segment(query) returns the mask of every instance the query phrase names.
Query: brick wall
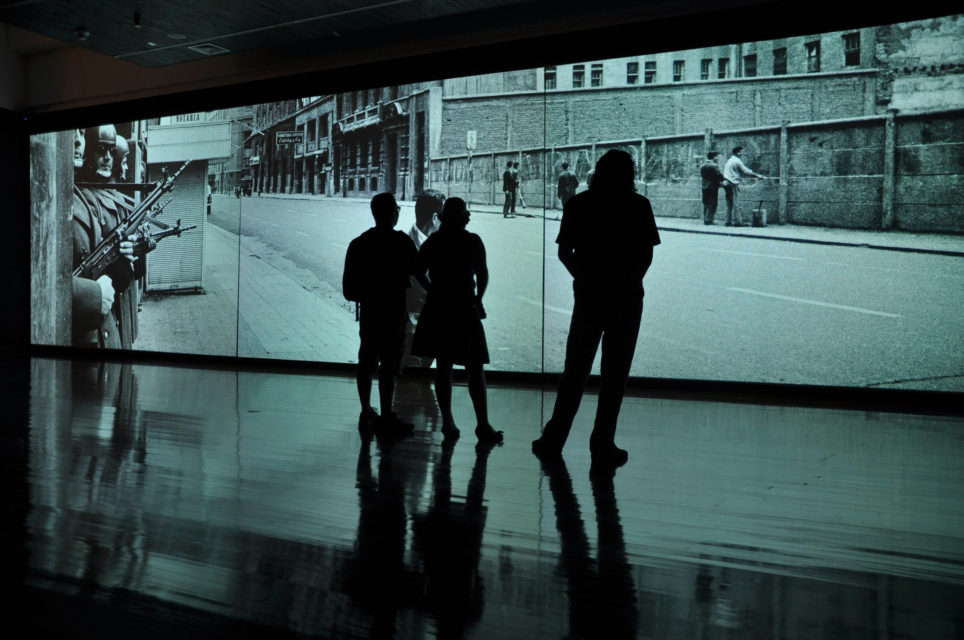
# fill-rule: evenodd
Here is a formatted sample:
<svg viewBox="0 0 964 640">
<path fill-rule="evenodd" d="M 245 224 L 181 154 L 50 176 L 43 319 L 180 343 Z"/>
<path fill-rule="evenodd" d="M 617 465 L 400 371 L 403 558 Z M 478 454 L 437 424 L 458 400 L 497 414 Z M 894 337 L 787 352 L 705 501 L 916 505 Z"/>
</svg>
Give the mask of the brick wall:
<svg viewBox="0 0 964 640">
<path fill-rule="evenodd" d="M 761 181 L 748 179 L 742 192 L 745 213 L 761 204 L 767 210 L 769 222 L 833 227 L 964 233 L 964 109 L 926 114 L 875 116 L 755 128 L 628 139 L 618 142 L 585 143 L 474 155 L 470 164 L 467 155 L 432 160 L 431 186 L 474 203 L 501 204 L 501 175 L 507 159 L 520 160 L 527 204 L 538 204 L 543 197 L 548 208 L 558 208 L 554 180 L 567 160 L 584 184 L 594 161 L 610 148 L 620 148 L 632 154 L 640 168 L 638 189 L 650 198 L 657 216 L 699 219 L 701 213 L 699 168 L 708 149 L 719 151 L 721 166 L 734 146 L 742 146 L 745 165 L 771 179 Z M 645 147 L 645 163 L 638 162 Z"/>
</svg>

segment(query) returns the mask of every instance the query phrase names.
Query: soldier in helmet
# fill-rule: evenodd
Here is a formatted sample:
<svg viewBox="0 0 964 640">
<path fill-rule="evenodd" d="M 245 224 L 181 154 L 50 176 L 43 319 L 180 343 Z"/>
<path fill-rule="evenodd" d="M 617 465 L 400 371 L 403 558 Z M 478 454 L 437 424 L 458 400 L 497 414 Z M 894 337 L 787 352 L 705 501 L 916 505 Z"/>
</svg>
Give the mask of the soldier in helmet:
<svg viewBox="0 0 964 640">
<path fill-rule="evenodd" d="M 129 148 L 128 141 L 122 136 L 118 134 L 115 139 L 115 145 L 112 153 L 113 159 L 113 173 L 112 177 L 115 182 L 124 182 L 128 181 L 128 162 Z"/>
<path fill-rule="evenodd" d="M 130 214 L 124 197 L 112 189 L 98 188 L 95 183 L 106 183 L 111 180 L 113 173 L 114 151 L 117 145 L 117 134 L 114 125 L 103 125 L 78 131 L 75 140 L 75 183 L 72 209 L 73 227 L 73 268 L 77 267 L 112 229 Z M 130 286 L 135 276 L 133 242 L 121 242 L 121 256 L 95 281 L 79 277 L 73 277 L 73 295 L 72 343 L 76 346 L 131 349 L 135 333 L 136 305 Z M 83 160 L 77 163 L 78 152 Z"/>
</svg>

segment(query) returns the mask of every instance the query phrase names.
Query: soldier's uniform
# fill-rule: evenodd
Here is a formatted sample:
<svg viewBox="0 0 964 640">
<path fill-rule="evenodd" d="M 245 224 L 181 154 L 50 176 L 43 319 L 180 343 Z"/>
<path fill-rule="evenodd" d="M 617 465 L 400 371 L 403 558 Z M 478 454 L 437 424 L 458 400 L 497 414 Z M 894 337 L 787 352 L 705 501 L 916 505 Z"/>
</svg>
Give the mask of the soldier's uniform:
<svg viewBox="0 0 964 640">
<path fill-rule="evenodd" d="M 93 280 L 77 277 L 73 277 L 73 313 L 72 342 L 74 346 L 130 349 L 136 336 L 136 292 L 130 285 L 136 275 L 125 257 L 119 258 L 108 272 L 114 282 L 115 300 L 110 313 L 104 317 L 100 312 L 100 285 Z M 73 227 L 73 268 L 76 268 L 109 231 L 113 229 L 126 215 L 123 198 L 113 190 L 75 187 L 72 209 Z"/>
</svg>

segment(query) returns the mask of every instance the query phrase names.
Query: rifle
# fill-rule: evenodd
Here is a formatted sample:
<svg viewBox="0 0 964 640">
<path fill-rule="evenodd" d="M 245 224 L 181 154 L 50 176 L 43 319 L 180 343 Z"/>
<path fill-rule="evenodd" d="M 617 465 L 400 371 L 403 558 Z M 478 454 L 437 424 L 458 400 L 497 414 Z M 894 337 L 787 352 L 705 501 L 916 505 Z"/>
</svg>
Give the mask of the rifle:
<svg viewBox="0 0 964 640">
<path fill-rule="evenodd" d="M 181 227 L 181 221 L 179 218 L 173 227 L 165 225 L 165 230 L 154 233 L 146 230 L 142 230 L 134 241 L 134 255 L 139 257 L 144 255 L 156 248 L 158 241 L 164 238 L 172 236 L 180 237 L 183 232 L 195 229 L 198 225 L 190 225 L 185 227 Z"/>
<path fill-rule="evenodd" d="M 73 271 L 73 276 L 96 280 L 121 256 L 120 247 L 121 243 L 129 240 L 127 236 L 147 221 L 157 216 L 170 200 L 161 205 L 157 203 L 163 195 L 173 189 L 175 180 L 192 161 L 188 160 L 173 174 L 162 178 L 148 194 L 137 204 L 129 215 L 108 232 L 92 251 Z M 179 229 L 177 234 L 185 229 Z"/>
</svg>

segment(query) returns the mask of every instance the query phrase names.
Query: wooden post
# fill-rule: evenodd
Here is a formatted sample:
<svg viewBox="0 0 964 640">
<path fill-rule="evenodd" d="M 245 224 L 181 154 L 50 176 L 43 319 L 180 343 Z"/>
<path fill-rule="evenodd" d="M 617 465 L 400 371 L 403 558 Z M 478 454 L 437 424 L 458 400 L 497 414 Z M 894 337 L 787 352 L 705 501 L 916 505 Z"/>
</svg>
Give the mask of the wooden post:
<svg viewBox="0 0 964 640">
<path fill-rule="evenodd" d="M 71 345 L 72 302 L 73 226 L 72 216 L 73 190 L 73 167 L 72 160 L 75 130 L 41 134 L 30 137 L 30 231 L 31 343 L 67 346 Z"/>
<path fill-rule="evenodd" d="M 788 211 L 789 177 L 789 156 L 790 152 L 789 148 L 788 121 L 784 121 L 780 128 L 779 155 L 779 169 L 778 202 L 777 221 L 779 225 L 787 224 L 789 216 Z"/>
<path fill-rule="evenodd" d="M 883 172 L 881 229 L 893 229 L 897 223 L 895 216 L 896 156 L 896 110 L 890 109 L 885 117 Z"/>
<path fill-rule="evenodd" d="M 646 196 L 647 192 L 647 143 L 645 138 L 642 138 L 640 145 L 640 161 L 639 165 L 641 186 L 642 184 L 641 194 Z"/>
<path fill-rule="evenodd" d="M 490 195 L 491 204 L 496 204 L 496 184 L 499 178 L 499 173 L 496 161 L 496 156 L 495 152 L 491 152 L 491 157 L 492 173 L 493 179 L 491 180 Z"/>
</svg>

